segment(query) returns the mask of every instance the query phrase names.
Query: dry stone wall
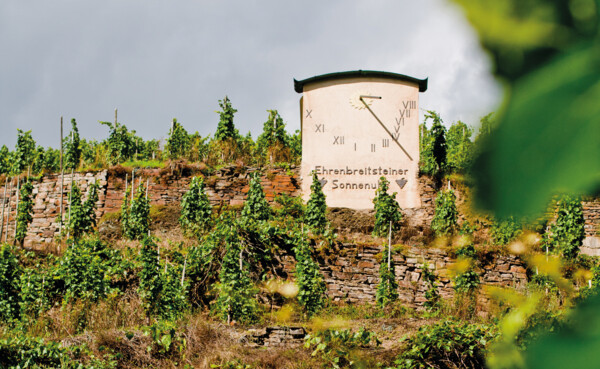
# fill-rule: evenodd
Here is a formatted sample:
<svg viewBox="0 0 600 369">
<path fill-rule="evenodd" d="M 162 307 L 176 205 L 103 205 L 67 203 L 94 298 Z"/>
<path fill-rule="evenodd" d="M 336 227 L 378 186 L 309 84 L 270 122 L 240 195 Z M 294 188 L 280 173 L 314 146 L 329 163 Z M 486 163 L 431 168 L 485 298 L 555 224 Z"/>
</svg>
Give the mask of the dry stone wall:
<svg viewBox="0 0 600 369">
<path fill-rule="evenodd" d="M 321 251 L 318 260 L 327 285 L 328 297 L 335 302 L 364 303 L 374 303 L 376 299 L 376 292 L 379 281 L 379 264 L 383 247 L 376 245 L 358 245 L 346 243 Z M 400 300 L 408 306 L 419 307 L 426 301 L 425 292 L 428 287 L 423 278 L 422 271 L 426 263 L 438 278 L 437 287 L 442 299 L 447 300 L 453 299 L 454 293 L 451 277 L 450 268 L 456 261 L 446 250 L 421 247 L 410 247 L 396 253 L 393 257 L 396 277 L 399 287 Z M 478 265 L 477 269 L 482 285 L 520 288 L 525 286 L 528 281 L 524 263 L 518 258 L 512 255 L 490 254 Z M 285 269 L 288 274 L 294 274 L 294 262 L 292 257 L 284 258 Z M 479 297 L 479 303 L 485 305 L 489 299 L 482 291 Z"/>
<path fill-rule="evenodd" d="M 60 194 L 61 175 L 45 175 L 39 180 L 34 182 L 33 197 L 33 220 L 28 229 L 24 244 L 26 248 L 43 249 L 59 234 Z M 65 174 L 63 191 L 64 219 L 68 218 L 69 193 L 72 181 L 79 186 L 85 200 L 90 185 L 95 181 L 100 185 L 96 213 L 98 220 L 104 213 L 119 211 L 122 202 L 126 186 L 131 186 L 131 173 L 102 170 L 101 172 Z M 212 175 L 205 176 L 208 197 L 213 205 L 242 205 L 249 189 L 249 177 L 257 168 L 226 167 L 217 171 Z M 139 170 L 134 174 L 135 189 L 141 184 L 148 185 L 148 195 L 152 205 L 174 205 L 179 204 L 191 181 L 191 176 L 178 176 L 152 169 L 153 170 Z M 283 193 L 293 196 L 299 195 L 299 188 L 297 172 L 294 168 L 290 170 L 276 168 L 263 171 L 262 182 L 267 201 L 273 202 L 276 196 Z M 14 236 L 17 197 L 16 180 L 11 190 L 7 191 L 2 240 L 11 240 Z M 0 204 L 4 203 L 4 198 L 0 197 Z M 0 196 L 4 195 L 4 189 L 1 190 Z"/>
<path fill-rule="evenodd" d="M 34 219 L 28 230 L 28 234 L 25 240 L 25 246 L 32 248 L 44 248 L 44 244 L 50 243 L 58 233 L 59 224 L 56 220 L 60 210 L 60 175 L 46 175 L 34 183 Z M 68 197 L 71 180 L 77 183 L 81 188 L 85 198 L 90 184 L 94 181 L 98 181 L 100 186 L 97 216 L 99 217 L 108 212 L 119 211 L 125 190 L 125 179 L 131 185 L 131 172 L 113 170 L 90 173 L 75 173 L 71 179 L 71 174 L 65 174 L 63 201 L 65 205 L 65 219 L 68 213 Z M 230 166 L 206 175 L 207 192 L 213 205 L 242 205 L 246 196 L 250 174 L 258 169 Z M 166 169 L 143 169 L 136 172 L 135 187 L 144 182 L 149 184 L 149 196 L 152 205 L 177 205 L 187 190 L 192 175 L 178 175 Z M 300 194 L 300 180 L 298 168 L 285 169 L 275 168 L 265 170 L 262 176 L 262 181 L 268 202 L 273 202 L 277 194 L 284 193 L 295 196 Z M 600 227 L 600 199 L 588 198 L 583 201 L 586 237 L 582 251 L 587 254 L 600 256 L 600 239 L 597 234 Z M 422 207 L 418 209 L 404 209 L 406 217 L 412 225 L 428 227 L 433 216 L 436 192 L 429 177 L 419 177 L 419 187 Z M 3 222 L 2 240 L 13 238 L 16 212 L 16 182 L 7 194 L 7 205 Z M 460 202 L 463 195 L 457 190 L 457 197 Z M 5 200 L 0 197 L 0 204 Z M 4 193 L 2 188 L 0 196 Z"/>
</svg>

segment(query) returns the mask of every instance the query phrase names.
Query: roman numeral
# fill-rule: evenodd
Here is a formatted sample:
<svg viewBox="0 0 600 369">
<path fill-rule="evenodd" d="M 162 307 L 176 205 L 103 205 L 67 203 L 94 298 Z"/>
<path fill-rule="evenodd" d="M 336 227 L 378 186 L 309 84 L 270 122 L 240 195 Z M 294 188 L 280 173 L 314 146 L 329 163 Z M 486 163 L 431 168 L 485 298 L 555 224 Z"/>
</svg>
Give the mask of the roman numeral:
<svg viewBox="0 0 600 369">
<path fill-rule="evenodd" d="M 357 149 L 357 146 L 355 142 L 354 144 L 354 151 L 358 150 Z"/>
<path fill-rule="evenodd" d="M 389 139 L 382 139 L 382 147 L 387 148 L 385 147 L 389 147 Z"/>
<path fill-rule="evenodd" d="M 306 110 L 306 118 L 312 118 L 311 114 L 312 112 L 312 108 L 311 110 L 307 109 Z"/>
<path fill-rule="evenodd" d="M 333 145 L 343 145 L 344 143 L 344 136 L 334 136 L 334 140 Z"/>
<path fill-rule="evenodd" d="M 394 127 L 396 133 L 398 133 L 400 128 L 400 126 L 398 125 Z"/>
<path fill-rule="evenodd" d="M 323 133 L 325 131 L 324 124 L 315 124 L 315 132 L 318 132 Z"/>
<path fill-rule="evenodd" d="M 409 101 L 403 101 L 402 103 L 404 107 L 405 111 L 407 109 L 416 109 L 416 102 L 415 100 L 411 100 Z"/>
<path fill-rule="evenodd" d="M 376 148 L 376 145 L 375 144 L 371 144 L 371 152 L 375 152 Z"/>
<path fill-rule="evenodd" d="M 398 126 L 400 125 L 404 125 L 404 117 L 400 117 L 402 118 L 395 118 L 396 122 Z"/>
<path fill-rule="evenodd" d="M 399 137 L 399 133 L 393 133 L 392 136 L 395 141 L 397 141 Z"/>
</svg>

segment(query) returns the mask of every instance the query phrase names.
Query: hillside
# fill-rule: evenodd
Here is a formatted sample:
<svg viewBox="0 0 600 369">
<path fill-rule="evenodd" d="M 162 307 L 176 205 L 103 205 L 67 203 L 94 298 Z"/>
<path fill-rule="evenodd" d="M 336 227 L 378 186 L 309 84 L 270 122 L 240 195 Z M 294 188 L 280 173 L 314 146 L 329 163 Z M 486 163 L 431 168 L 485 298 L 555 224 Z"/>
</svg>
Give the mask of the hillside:
<svg viewBox="0 0 600 369">
<path fill-rule="evenodd" d="M 537 327 L 559 325 L 570 302 L 596 289 L 596 260 L 585 255 L 563 256 L 562 266 L 558 266 L 557 228 L 495 221 L 470 211 L 470 188 L 457 175 L 449 184 L 456 199 L 444 205 L 435 200 L 448 191 L 436 192 L 436 182 L 426 176 L 419 177 L 423 208 L 417 211 L 406 209 L 392 236 L 392 250 L 387 251 L 387 236 L 374 236 L 376 212 L 329 207 L 323 229 L 310 222 L 317 215 L 298 199 L 299 179 L 295 167 L 246 168 L 238 166 L 209 170 L 205 167 L 181 164 L 160 169 L 139 169 L 134 173 L 135 194 L 131 195 L 131 169 L 118 166 L 94 173 L 75 173 L 72 180 L 82 192 L 82 210 L 96 182 L 97 198 L 87 215 L 98 221 L 76 239 L 69 219 L 62 234 L 58 232 L 58 175 L 44 176 L 33 182 L 32 219 L 22 247 L 2 246 L 1 266 L 2 336 L 0 347 L 4 367 L 27 362 L 49 367 L 132 368 L 140 367 L 257 368 L 368 367 L 411 367 L 419 362 L 446 367 L 481 367 L 493 341 L 503 339 L 503 318 L 534 305 L 536 310 L 524 312 L 528 318 L 520 324 L 513 350 L 522 350 L 537 334 Z M 582 205 L 581 224 L 589 224 L 581 238 L 597 236 L 597 201 L 590 199 Z M 456 214 L 445 221 L 446 229 L 433 226 L 435 215 L 444 213 L 440 206 L 457 206 Z M 180 220 L 181 214 L 190 217 L 205 208 L 211 215 L 189 223 Z M 546 246 L 555 250 L 550 260 L 543 257 Z M 3 232 L 12 240 L 13 222 Z M 73 210 L 70 218 L 86 218 Z M 387 270 L 387 252 L 393 257 Z M 431 347 L 427 355 L 418 347 Z M 71 188 L 70 174 L 64 183 Z M 11 197 L 16 206 L 16 190 Z"/>
</svg>

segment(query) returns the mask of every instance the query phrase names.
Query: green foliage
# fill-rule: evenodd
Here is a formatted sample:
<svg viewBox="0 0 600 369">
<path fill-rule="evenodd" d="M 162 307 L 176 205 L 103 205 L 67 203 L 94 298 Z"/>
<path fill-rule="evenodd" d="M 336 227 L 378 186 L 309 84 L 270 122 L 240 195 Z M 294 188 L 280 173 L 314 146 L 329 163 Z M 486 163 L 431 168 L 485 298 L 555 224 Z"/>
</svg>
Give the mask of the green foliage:
<svg viewBox="0 0 600 369">
<path fill-rule="evenodd" d="M 393 259 L 389 261 L 389 268 L 388 265 L 388 261 L 389 245 L 385 245 L 379 270 L 379 282 L 376 293 L 376 301 L 379 307 L 384 307 L 397 300 L 399 296 L 398 289 L 398 284 L 396 280 Z"/>
<path fill-rule="evenodd" d="M 343 330 L 331 330 L 329 329 L 317 332 L 314 334 L 306 336 L 304 347 L 313 350 L 311 356 L 315 356 L 319 355 L 325 362 L 323 367 L 332 368 L 361 367 L 361 359 L 355 353 L 356 349 L 361 348 L 368 348 L 374 345 L 379 346 L 381 342 L 374 333 L 362 327 L 356 332 L 347 329 Z"/>
<path fill-rule="evenodd" d="M 0 367 L 10 369 L 16 369 L 31 368 L 35 369 L 48 368 L 75 369 L 114 369 L 118 366 L 112 355 L 107 354 L 103 359 L 96 358 L 85 345 L 73 345 L 66 347 L 58 342 L 50 341 L 46 341 L 41 338 L 30 337 L 21 333 L 11 333 L 0 339 Z"/>
<path fill-rule="evenodd" d="M 490 230 L 490 234 L 495 245 L 507 245 L 519 236 L 522 232 L 522 228 L 520 224 L 512 216 L 502 219 L 497 219 L 493 221 L 492 226 Z"/>
<path fill-rule="evenodd" d="M 141 265 L 141 269 L 138 274 L 139 282 L 139 287 L 138 292 L 143 302 L 145 311 L 149 315 L 154 315 L 158 308 L 158 302 L 161 290 L 160 275 L 160 266 L 158 257 L 157 246 L 153 239 L 150 237 L 144 237 L 142 241 L 142 249 L 141 247 L 138 261 Z"/>
<path fill-rule="evenodd" d="M 422 174 L 431 175 L 435 175 L 437 166 L 433 154 L 433 148 L 434 138 L 431 131 L 427 127 L 426 122 L 419 125 L 420 141 L 419 143 L 420 147 L 419 172 Z"/>
<path fill-rule="evenodd" d="M 36 148 L 36 144 L 33 138 L 32 139 L 31 131 L 27 131 L 25 132 L 19 129 L 17 129 L 18 134 L 16 147 L 15 150 L 14 161 L 12 164 L 15 174 L 21 173 L 33 164 L 34 157 L 34 153 Z"/>
<path fill-rule="evenodd" d="M 301 137 L 300 130 L 296 130 L 293 135 L 289 135 L 289 144 L 291 152 L 291 155 L 290 162 L 296 164 L 300 163 L 301 158 L 302 154 L 302 142 Z"/>
<path fill-rule="evenodd" d="M 299 219 L 303 219 L 305 214 L 305 207 L 301 198 L 302 197 L 293 197 L 287 194 L 283 193 L 275 197 L 275 201 L 279 206 L 275 210 L 277 217 L 282 218 L 291 217 L 296 223 Z"/>
<path fill-rule="evenodd" d="M 181 213 L 179 221 L 183 229 L 188 232 L 198 235 L 209 228 L 211 219 L 212 207 L 206 193 L 203 178 L 193 177 L 190 183 L 189 190 L 183 195 L 181 203 Z"/>
<path fill-rule="evenodd" d="M 131 240 L 138 240 L 143 238 L 148 234 L 149 228 L 149 214 L 150 210 L 149 201 L 146 197 L 146 187 L 141 183 L 137 188 L 137 192 L 132 202 L 129 199 L 131 188 L 127 189 L 121 208 L 121 226 L 126 237 Z"/>
<path fill-rule="evenodd" d="M 404 349 L 395 361 L 394 369 L 437 368 L 484 368 L 486 349 L 489 343 L 497 337 L 496 329 L 492 326 L 473 324 L 451 320 L 446 320 L 433 324 L 420 327 L 417 333 L 404 341 Z"/>
<path fill-rule="evenodd" d="M 87 238 L 75 241 L 70 244 L 64 256 L 60 262 L 60 273 L 65 285 L 65 291 L 64 302 L 68 303 L 80 299 L 86 301 L 96 301 L 106 296 L 110 290 L 110 282 L 108 274 L 109 265 L 112 261 L 109 251 L 105 243 L 97 238 Z"/>
<path fill-rule="evenodd" d="M 155 316 L 161 319 L 172 321 L 181 317 L 188 307 L 186 297 L 186 283 L 181 281 L 182 273 L 183 272 L 180 268 L 165 261 L 164 267 L 160 262 L 156 244 L 153 238 L 149 237 L 144 237 L 142 241 L 142 246 L 138 257 L 138 261 L 141 266 L 138 276 L 140 281 L 138 292 L 142 300 L 145 311 L 148 316 Z"/>
<path fill-rule="evenodd" d="M 21 275 L 20 280 L 20 311 L 22 317 L 28 317 L 37 318 L 41 312 L 48 310 L 51 306 L 53 295 L 57 292 L 53 277 L 46 269 L 39 269 L 42 267 L 38 264 L 33 268 L 26 268 Z"/>
<path fill-rule="evenodd" d="M 585 223 L 582 204 L 580 198 L 565 195 L 558 201 L 557 212 L 557 218 L 555 223 L 551 228 L 551 233 L 550 248 L 559 252 L 565 258 L 569 260 L 575 259 L 579 253 L 579 249 L 585 236 Z"/>
<path fill-rule="evenodd" d="M 422 268 L 422 272 L 423 280 L 427 285 L 427 289 L 425 292 L 425 296 L 426 300 L 424 304 L 425 307 L 428 311 L 433 312 L 437 311 L 439 309 L 441 301 L 441 297 L 438 291 L 436 284 L 437 280 L 437 276 L 435 275 L 434 271 L 430 270 L 428 265 L 424 264 Z"/>
<path fill-rule="evenodd" d="M 2 145 L 0 149 L 0 174 L 9 174 L 10 172 L 10 158 L 11 154 L 7 146 L 6 145 Z"/>
<path fill-rule="evenodd" d="M 216 286 L 216 290 L 218 294 L 217 300 L 213 306 L 214 312 L 223 320 L 228 322 L 235 321 L 243 324 L 255 322 L 258 318 L 258 304 L 255 298 L 258 291 L 254 286 L 250 276 L 248 261 L 244 257 L 244 250 L 243 245 L 237 232 L 231 221 L 227 226 L 231 229 L 227 232 L 226 245 L 226 251 L 222 261 L 221 268 L 219 275 L 219 281 Z"/>
<path fill-rule="evenodd" d="M 15 242 L 20 244 L 22 246 L 27 233 L 27 229 L 29 225 L 33 219 L 33 202 L 32 197 L 33 185 L 29 180 L 21 185 L 20 192 L 18 208 L 17 213 L 17 227 L 16 231 Z"/>
<path fill-rule="evenodd" d="M 37 147 L 34 153 L 34 158 L 33 163 L 31 169 L 31 173 L 33 174 L 37 174 L 41 173 L 44 168 L 44 148 L 41 146 L 37 146 Z"/>
<path fill-rule="evenodd" d="M 260 175 L 256 172 L 252 177 L 250 181 L 248 194 L 241 213 L 242 217 L 245 219 L 257 221 L 262 221 L 270 219 L 271 215 L 271 209 L 266 199 L 261 183 Z"/>
<path fill-rule="evenodd" d="M 322 234 L 327 227 L 328 223 L 326 216 L 326 208 L 327 210 L 325 196 L 322 190 L 322 186 L 315 172 L 313 172 L 312 177 L 311 192 L 310 197 L 307 203 L 305 215 L 304 219 L 308 227 L 310 227 L 316 234 Z"/>
<path fill-rule="evenodd" d="M 445 172 L 447 164 L 447 158 L 446 129 L 442 124 L 442 120 L 439 114 L 434 111 L 426 111 L 424 124 L 430 119 L 433 121 L 430 134 L 431 138 L 429 144 L 432 146 L 427 146 L 425 150 L 430 150 L 435 166 L 430 174 L 436 176 L 440 176 Z"/>
<path fill-rule="evenodd" d="M 126 126 L 117 122 L 114 123 L 110 122 L 98 122 L 109 127 L 109 138 L 103 143 L 107 146 L 106 161 L 111 164 L 117 164 L 127 160 L 132 156 L 135 151 L 134 142 Z"/>
<path fill-rule="evenodd" d="M 64 165 L 66 169 L 77 169 L 81 160 L 82 150 L 80 142 L 80 137 L 79 132 L 77 126 L 76 120 L 73 118 L 71 121 L 72 128 L 71 135 L 67 136 L 64 142 Z"/>
<path fill-rule="evenodd" d="M 483 143 L 490 139 L 491 134 L 493 129 L 497 123 L 494 116 L 494 113 L 490 113 L 480 119 L 480 125 L 476 139 L 475 144 L 477 145 L 476 148 L 480 148 Z"/>
<path fill-rule="evenodd" d="M 90 187 L 86 201 L 82 203 L 81 200 L 81 193 L 77 184 L 73 184 L 71 190 L 70 217 L 67 224 L 70 234 L 74 239 L 78 239 L 85 234 L 92 232 L 96 224 L 96 216 L 95 212 L 98 199 L 98 185 L 95 181 Z"/>
<path fill-rule="evenodd" d="M 216 140 L 221 140 L 231 139 L 236 140 L 239 138 L 239 134 L 238 130 L 234 127 L 234 114 L 238 111 L 233 108 L 230 101 L 226 95 L 223 100 L 219 100 L 219 106 L 223 109 L 219 112 L 220 118 L 215 135 Z"/>
<path fill-rule="evenodd" d="M 183 335 L 178 333 L 176 327 L 175 323 L 171 322 L 159 321 L 151 325 L 143 328 L 145 334 L 150 335 L 153 341 L 152 345 L 147 347 L 147 351 L 156 357 L 162 357 L 175 355 L 180 357 L 185 350 L 187 345 L 187 341 Z"/>
<path fill-rule="evenodd" d="M 167 142 L 166 151 L 169 159 L 176 159 L 184 157 L 189 151 L 190 147 L 190 138 L 187 132 L 181 124 L 175 119 L 173 119 L 172 126 L 169 132 L 169 136 Z"/>
<path fill-rule="evenodd" d="M 49 147 L 44 151 L 43 162 L 43 169 L 50 173 L 57 173 L 60 169 L 60 152 L 58 149 L 54 149 Z"/>
<path fill-rule="evenodd" d="M 378 187 L 373 200 L 375 212 L 375 223 L 373 231 L 374 236 L 387 237 L 390 230 L 390 223 L 391 221 L 392 232 L 400 230 L 400 223 L 402 219 L 402 213 L 399 205 L 395 199 L 397 193 L 388 194 L 389 182 L 384 176 L 380 177 Z"/>
<path fill-rule="evenodd" d="M 290 156 L 289 141 L 283 120 L 276 110 L 268 110 L 269 116 L 263 127 L 263 131 L 261 135 L 259 135 L 256 142 L 258 154 L 267 158 L 270 163 L 281 161 L 289 160 Z"/>
<path fill-rule="evenodd" d="M 11 246 L 5 244 L 0 247 L 0 320 L 4 322 L 11 322 L 19 318 L 19 311 L 20 294 L 19 281 L 22 269 Z"/>
<path fill-rule="evenodd" d="M 457 230 L 458 224 L 457 225 L 458 212 L 456 206 L 456 197 L 453 190 L 439 191 L 435 201 L 435 213 L 430 226 L 437 236 L 448 236 L 453 234 Z"/>
<path fill-rule="evenodd" d="M 323 277 L 320 272 L 319 265 L 313 260 L 310 244 L 304 235 L 296 236 L 296 242 L 297 246 L 294 248 L 296 260 L 296 282 L 298 286 L 298 294 L 297 296 L 299 304 L 303 307 L 305 313 L 309 318 L 321 310 L 325 303 L 325 299 L 326 285 Z"/>
<path fill-rule="evenodd" d="M 496 73 L 505 81 L 509 91 L 498 125 L 480 147 L 482 151 L 474 166 L 477 198 L 480 205 L 494 211 L 497 217 L 537 214 L 544 210 L 551 196 L 559 190 L 571 193 L 588 193 L 598 190 L 600 166 L 600 147 L 597 139 L 600 135 L 600 127 L 597 123 L 600 112 L 597 107 L 599 71 L 596 65 L 596 45 L 600 37 L 598 30 L 598 2 L 591 0 L 571 1 L 477 1 L 456 0 L 465 8 L 468 19 L 479 29 L 481 41 L 495 62 Z M 599 358 L 595 349 L 600 339 L 599 297 L 588 298 L 570 314 L 569 323 L 562 329 L 529 346 L 524 354 L 514 347 L 515 328 L 524 322 L 524 318 L 538 309 L 538 295 L 529 296 L 502 319 L 504 342 L 491 353 L 488 363 L 491 369 L 522 367 L 551 369 L 558 368 L 594 368 Z"/>
<path fill-rule="evenodd" d="M 447 167 L 449 171 L 458 173 L 466 171 L 470 167 L 473 156 L 474 146 L 471 140 L 471 136 L 473 132 L 473 128 L 460 121 L 459 121 L 451 125 L 446 135 L 447 151 Z"/>
<path fill-rule="evenodd" d="M 466 10 L 467 16 L 480 32 L 481 41 L 496 62 L 496 72 L 507 80 L 510 90 L 497 126 L 481 146 L 482 154 L 476 162 L 475 180 L 478 188 L 477 195 L 480 205 L 495 210 L 498 217 L 542 212 L 551 197 L 558 190 L 573 193 L 590 193 L 598 188 L 600 167 L 600 146 L 597 139 L 600 135 L 600 125 L 595 123 L 600 113 L 594 103 L 600 91 L 595 87 L 600 78 L 596 63 L 596 44 L 600 37 L 596 30 L 598 26 L 597 3 L 591 0 L 583 0 L 571 3 L 533 0 L 526 4 L 512 0 L 501 6 L 491 1 L 472 2 L 457 0 Z"/>
</svg>

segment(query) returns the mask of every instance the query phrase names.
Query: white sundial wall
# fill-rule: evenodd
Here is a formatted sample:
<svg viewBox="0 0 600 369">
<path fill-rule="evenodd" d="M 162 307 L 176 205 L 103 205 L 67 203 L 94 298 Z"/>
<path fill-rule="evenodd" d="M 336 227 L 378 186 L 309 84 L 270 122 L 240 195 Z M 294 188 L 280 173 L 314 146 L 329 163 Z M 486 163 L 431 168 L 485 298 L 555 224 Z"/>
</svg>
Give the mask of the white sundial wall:
<svg viewBox="0 0 600 369">
<path fill-rule="evenodd" d="M 418 94 L 426 89 L 427 80 L 418 80 L 411 77 L 379 72 L 357 71 L 340 73 L 328 78 L 315 77 L 299 82 L 303 96 L 301 100 L 302 120 L 302 162 L 301 166 L 302 192 L 305 202 L 309 197 L 313 170 L 317 174 L 323 185 L 327 206 L 360 209 L 372 209 L 374 196 L 380 176 L 390 181 L 388 193 L 397 192 L 396 199 L 402 208 L 417 208 L 421 206 L 418 182 L 419 141 Z"/>
</svg>

